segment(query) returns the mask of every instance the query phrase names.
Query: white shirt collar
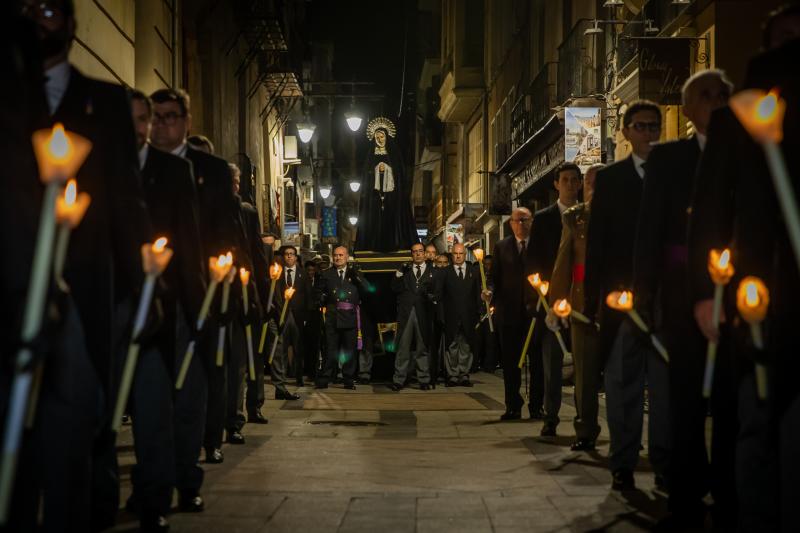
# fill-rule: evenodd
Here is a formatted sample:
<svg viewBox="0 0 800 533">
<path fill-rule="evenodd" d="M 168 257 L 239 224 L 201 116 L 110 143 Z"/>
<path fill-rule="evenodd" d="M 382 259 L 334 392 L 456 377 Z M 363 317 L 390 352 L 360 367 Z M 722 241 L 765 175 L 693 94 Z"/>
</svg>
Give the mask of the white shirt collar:
<svg viewBox="0 0 800 533">
<path fill-rule="evenodd" d="M 149 144 L 146 142 L 139 150 L 138 154 L 139 162 L 139 167 L 141 171 L 145 166 L 149 151 Z"/>
<path fill-rule="evenodd" d="M 186 141 L 184 140 L 182 144 L 177 147 L 173 150 L 170 152 L 174 155 L 180 156 L 181 157 L 185 157 L 186 154 L 188 149 L 188 145 Z"/>
<path fill-rule="evenodd" d="M 701 152 L 704 151 L 706 144 L 707 140 L 707 136 L 704 134 L 697 132 L 696 133 L 696 138 Z"/>
<path fill-rule="evenodd" d="M 51 115 L 55 113 L 59 106 L 68 87 L 71 75 L 71 66 L 66 60 L 51 67 L 45 71 L 45 92 L 49 110 Z"/>
<path fill-rule="evenodd" d="M 461 269 L 466 273 L 466 262 L 459 265 L 455 265 L 454 263 L 453 268 L 454 268 L 456 273 L 458 274 L 460 268 Z"/>
<path fill-rule="evenodd" d="M 645 170 L 643 166 L 646 161 L 634 153 L 632 153 L 632 158 L 634 163 L 635 169 L 638 174 L 640 178 L 644 178 Z"/>
<path fill-rule="evenodd" d="M 565 211 L 571 207 L 564 204 L 558 198 L 557 203 L 557 204 L 560 214 L 563 214 L 564 212 Z"/>
<path fill-rule="evenodd" d="M 425 262 L 420 263 L 422 264 L 413 264 L 413 269 L 415 272 L 418 266 L 420 269 L 420 273 L 422 274 L 426 271 L 427 263 Z"/>
</svg>

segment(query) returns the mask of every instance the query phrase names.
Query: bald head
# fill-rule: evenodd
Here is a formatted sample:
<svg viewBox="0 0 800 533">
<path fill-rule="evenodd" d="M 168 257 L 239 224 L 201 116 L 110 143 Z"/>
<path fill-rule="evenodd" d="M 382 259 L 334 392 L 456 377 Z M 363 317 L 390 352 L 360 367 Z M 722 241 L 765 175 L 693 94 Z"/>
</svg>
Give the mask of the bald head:
<svg viewBox="0 0 800 533">
<path fill-rule="evenodd" d="M 522 207 L 518 207 L 513 209 L 510 220 L 511 229 L 517 239 L 528 239 L 530 235 L 532 219 L 532 213 L 528 208 Z"/>
<path fill-rule="evenodd" d="M 466 253 L 465 246 L 461 243 L 455 243 L 452 248 L 451 253 L 453 257 L 453 262 L 456 266 L 460 265 L 464 263 L 466 258 Z"/>
<path fill-rule="evenodd" d="M 733 89 L 733 85 L 722 70 L 714 69 L 699 71 L 684 82 L 682 92 L 683 114 L 692 122 L 696 130 L 702 134 L 706 133 L 711 114 L 715 109 L 725 106 Z"/>
</svg>

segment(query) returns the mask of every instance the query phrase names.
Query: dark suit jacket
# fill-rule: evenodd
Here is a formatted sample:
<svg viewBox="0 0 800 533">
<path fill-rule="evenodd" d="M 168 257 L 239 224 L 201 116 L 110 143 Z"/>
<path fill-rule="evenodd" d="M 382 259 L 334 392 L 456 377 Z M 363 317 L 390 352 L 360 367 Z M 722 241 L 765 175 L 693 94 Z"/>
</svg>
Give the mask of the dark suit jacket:
<svg viewBox="0 0 800 533">
<path fill-rule="evenodd" d="M 68 87 L 50 123 L 62 122 L 66 129 L 86 137 L 93 143 L 93 147 L 76 177 L 79 190 L 89 193 L 92 201 L 82 222 L 72 233 L 64 275 L 76 303 L 84 328 L 88 351 L 97 370 L 101 383 L 108 387 L 111 381 L 113 345 L 114 303 L 129 300 L 134 301 L 143 279 L 140 250 L 142 244 L 151 241 L 152 234 L 141 185 L 135 139 L 129 102 L 124 87 L 88 78 L 73 67 Z"/>
<path fill-rule="evenodd" d="M 586 274 L 585 283 L 586 313 L 591 316 L 604 312 L 606 294 L 612 291 L 623 289 L 631 289 L 633 279 L 633 253 L 635 234 L 643 185 L 642 179 L 636 171 L 632 156 L 597 171 L 595 190 L 592 200 L 587 240 Z"/>
<path fill-rule="evenodd" d="M 260 306 L 265 305 L 269 288 L 269 260 L 261 238 L 261 226 L 260 219 L 257 209 L 252 205 L 246 202 L 240 202 L 240 220 L 239 224 L 242 229 L 240 234 L 244 241 L 240 246 L 240 249 L 246 249 L 250 264 L 251 277 L 250 281 L 256 304 Z"/>
<path fill-rule="evenodd" d="M 397 313 L 398 327 L 397 338 L 399 339 L 409 319 L 412 309 L 414 310 L 418 321 L 425 345 L 430 346 L 431 327 L 435 317 L 433 303 L 435 299 L 434 269 L 431 263 L 427 263 L 424 271 L 419 280 L 416 279 L 414 266 L 400 277 L 394 276 L 391 282 L 392 289 L 397 295 Z"/>
<path fill-rule="evenodd" d="M 440 322 L 445 323 L 445 338 L 447 345 L 451 343 L 460 329 L 470 344 L 474 344 L 475 326 L 479 319 L 479 311 L 481 287 L 480 273 L 471 264 L 464 263 L 465 272 L 463 281 L 458 277 L 454 264 L 444 268 L 444 272 L 438 276 L 435 298 L 439 303 L 437 310 Z"/>
<path fill-rule="evenodd" d="M 562 219 L 557 202 L 536 212 L 534 216 L 530 239 L 533 250 L 533 272 L 538 272 L 544 281 L 549 281 L 554 267 L 560 241 L 562 229 Z"/>
<path fill-rule="evenodd" d="M 526 248 L 524 261 L 518 256 L 516 238 L 512 235 L 496 242 L 493 252 L 493 269 L 491 275 L 491 284 L 493 288 L 492 305 L 495 306 L 494 319 L 500 326 L 519 326 L 528 322 L 537 300 L 537 296 L 527 280 L 527 276 L 533 273 L 534 249 L 529 243 Z"/>
<path fill-rule="evenodd" d="M 688 213 L 698 163 L 701 153 L 697 138 L 693 137 L 660 144 L 654 147 L 648 159 L 638 220 L 634 257 L 634 275 L 633 290 L 636 297 L 636 306 L 639 311 L 648 314 L 676 334 L 675 327 L 679 325 L 686 327 L 686 321 L 691 319 L 691 308 L 689 304 L 687 275 L 688 255 L 686 244 L 687 237 Z"/>
<path fill-rule="evenodd" d="M 294 284 L 295 292 L 287 308 L 287 314 L 292 313 L 296 324 L 301 327 L 308 318 L 311 310 L 314 306 L 314 298 L 312 290 L 312 284 L 304 268 L 297 263 L 294 267 Z M 284 265 L 284 269 L 276 285 L 276 290 L 282 294 L 287 287 L 286 280 L 286 268 Z"/>
<path fill-rule="evenodd" d="M 175 252 L 162 278 L 168 289 L 163 296 L 166 301 L 165 313 L 169 313 L 179 301 L 186 314 L 187 323 L 192 325 L 196 322 L 205 292 L 206 282 L 204 266 L 207 259 L 203 256 L 200 241 L 197 208 L 197 197 L 190 163 L 184 159 L 149 146 L 147 157 L 142 171 L 144 191 L 155 237 L 167 237 L 169 247 Z"/>
<path fill-rule="evenodd" d="M 326 325 L 341 329 L 355 329 L 357 325 L 356 309 L 338 309 L 336 303 L 340 302 L 357 306 L 361 306 L 361 295 L 365 288 L 364 280 L 351 268 L 346 269 L 344 282 L 339 279 L 337 267 L 332 266 L 320 274 L 316 284 L 316 296 L 321 305 L 327 308 L 325 318 Z"/>
</svg>

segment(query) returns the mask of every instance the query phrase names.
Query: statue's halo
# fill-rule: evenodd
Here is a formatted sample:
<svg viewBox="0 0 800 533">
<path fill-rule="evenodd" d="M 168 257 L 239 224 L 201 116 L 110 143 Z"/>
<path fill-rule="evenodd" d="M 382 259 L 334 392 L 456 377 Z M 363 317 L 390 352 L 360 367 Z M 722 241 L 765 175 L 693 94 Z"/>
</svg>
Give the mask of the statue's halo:
<svg viewBox="0 0 800 533">
<path fill-rule="evenodd" d="M 371 142 L 374 138 L 375 133 L 377 129 L 385 129 L 391 137 L 396 137 L 396 128 L 392 121 L 384 117 L 376 117 L 369 122 L 366 129 L 366 136 Z"/>
</svg>

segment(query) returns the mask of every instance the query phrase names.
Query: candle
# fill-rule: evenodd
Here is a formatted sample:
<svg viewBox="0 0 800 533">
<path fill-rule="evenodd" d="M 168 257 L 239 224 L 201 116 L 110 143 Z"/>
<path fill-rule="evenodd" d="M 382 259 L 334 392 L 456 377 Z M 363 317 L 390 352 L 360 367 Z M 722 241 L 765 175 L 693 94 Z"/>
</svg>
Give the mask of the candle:
<svg viewBox="0 0 800 533">
<path fill-rule="evenodd" d="M 75 175 L 90 151 L 92 144 L 85 138 L 65 130 L 60 122 L 51 129 L 37 130 L 32 136 L 32 143 L 38 166 L 40 178 L 46 186 L 44 192 L 22 323 L 21 336 L 23 347 L 17 353 L 3 436 L 2 462 L 0 466 L 0 525 L 6 522 L 21 436 L 29 401 L 32 378 L 29 367 L 34 354 L 29 344 L 39 332 L 44 314 L 53 256 L 53 245 L 55 229 L 55 206 L 59 188 L 67 178 Z"/>
<path fill-rule="evenodd" d="M 67 290 L 62 274 L 67 252 L 71 230 L 78 226 L 84 215 L 91 201 L 90 197 L 86 192 L 77 193 L 76 181 L 72 178 L 66 185 L 64 195 L 57 198 L 56 203 L 56 222 L 59 226 L 59 230 L 55 249 L 54 272 L 54 279 L 63 290 Z"/>
<path fill-rule="evenodd" d="M 248 320 L 245 325 L 248 359 L 248 368 L 250 381 L 256 381 L 254 354 L 253 353 L 252 330 L 251 325 Z M 247 317 L 249 313 L 248 286 L 250 277 L 250 273 L 244 268 L 240 268 L 239 272 L 242 291 L 243 312 L 245 317 Z"/>
<path fill-rule="evenodd" d="M 227 276 L 233 265 L 233 259 L 230 251 L 225 255 L 221 255 L 216 258 L 213 257 L 209 258 L 209 271 L 210 281 L 199 312 L 196 325 L 196 331 L 201 331 L 206 319 L 218 284 Z M 192 359 L 194 354 L 196 341 L 191 340 L 188 345 L 181 364 L 176 382 L 176 389 L 181 390 Z"/>
<path fill-rule="evenodd" d="M 221 313 L 225 314 L 228 309 L 230 293 L 230 287 L 236 272 L 232 269 L 224 278 L 221 307 Z M 224 348 L 226 325 L 219 326 L 218 337 L 218 341 L 216 355 L 216 366 L 219 367 L 223 366 Z"/>
<path fill-rule="evenodd" d="M 525 341 L 522 350 L 518 364 L 518 369 L 523 367 L 527 357 L 528 350 L 537 319 L 537 315 L 540 309 L 541 304 L 541 300 L 537 303 L 536 310 L 531 320 Z"/>
<path fill-rule="evenodd" d="M 269 274 L 271 281 L 267 304 L 265 308 L 265 312 L 268 313 L 271 309 L 276 284 L 282 272 L 282 266 L 277 262 L 269 267 Z M 262 354 L 266 338 L 269 320 L 267 318 L 262 326 L 261 336 L 258 350 L 259 354 Z"/>
<path fill-rule="evenodd" d="M 285 315 L 288 307 L 289 302 L 295 292 L 294 287 L 288 287 L 284 292 L 284 302 L 280 316 L 279 321 L 279 327 L 284 324 Z M 272 363 L 277 345 L 278 339 L 278 335 L 276 334 L 271 350 L 269 358 L 269 363 Z"/>
<path fill-rule="evenodd" d="M 653 346 L 666 362 L 669 362 L 669 356 L 667 350 L 663 345 L 650 331 L 648 327 L 633 306 L 633 293 L 630 291 L 613 291 L 607 295 L 606 304 L 613 309 L 626 313 L 642 332 L 649 335 Z"/>
<path fill-rule="evenodd" d="M 546 296 L 549 290 L 549 282 L 545 281 L 541 281 L 538 286 L 539 298 L 546 312 L 550 312 L 549 304 L 547 303 Z M 558 341 L 562 351 L 562 353 L 566 356 L 570 355 L 570 353 L 566 346 L 562 335 L 560 331 L 554 331 L 555 335 Z"/>
<path fill-rule="evenodd" d="M 716 331 L 719 326 L 724 288 L 734 274 L 734 268 L 730 261 L 731 252 L 728 248 L 721 251 L 714 249 L 709 251 L 708 270 L 715 287 L 712 311 L 712 325 Z M 703 398 L 710 398 L 712 387 L 716 355 L 718 344 L 716 340 L 709 340 L 707 347 L 706 361 L 703 384 Z"/>
<path fill-rule="evenodd" d="M 152 244 L 143 244 L 141 250 L 142 263 L 145 278 L 132 329 L 131 340 L 123 368 L 123 372 L 111 424 L 112 431 L 118 432 L 121 426 L 124 409 L 127 403 L 138 359 L 140 345 L 136 340 L 144 329 L 154 290 L 156 278 L 164 272 L 174 252 L 166 246 L 168 238 L 160 237 Z"/>
<path fill-rule="evenodd" d="M 565 318 L 570 316 L 586 324 L 592 324 L 591 320 L 583 314 L 572 308 L 567 299 L 561 299 L 555 301 L 553 308 L 554 313 L 561 318 Z"/>
<path fill-rule="evenodd" d="M 776 197 L 781 209 L 796 261 L 796 265 L 800 266 L 800 217 L 794 191 L 784 157 L 779 145 L 783 137 L 782 129 L 786 107 L 786 101 L 779 96 L 775 88 L 768 93 L 757 89 L 750 89 L 738 93 L 730 98 L 730 106 L 741 123 L 755 141 L 762 145 L 775 189 Z"/>
<path fill-rule="evenodd" d="M 769 303 L 769 292 L 762 280 L 753 276 L 748 276 L 741 280 L 737 290 L 737 308 L 743 319 L 749 323 L 753 345 L 760 351 L 764 350 L 764 344 L 761 326 L 761 322 L 765 319 Z M 767 370 L 763 364 L 755 362 L 755 374 L 758 397 L 762 400 L 766 399 L 768 392 Z"/>
<path fill-rule="evenodd" d="M 483 291 L 487 291 L 487 284 L 485 272 L 483 263 L 484 255 L 484 250 L 479 248 L 473 249 L 473 254 L 478 262 L 481 277 L 482 289 Z M 490 330 L 490 332 L 494 332 L 493 322 L 491 313 L 489 309 L 490 305 L 488 301 L 484 301 L 487 316 Z"/>
</svg>

